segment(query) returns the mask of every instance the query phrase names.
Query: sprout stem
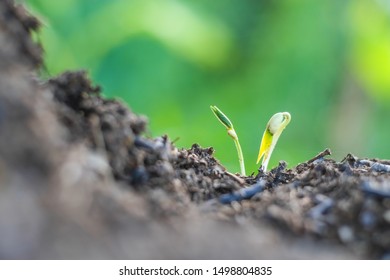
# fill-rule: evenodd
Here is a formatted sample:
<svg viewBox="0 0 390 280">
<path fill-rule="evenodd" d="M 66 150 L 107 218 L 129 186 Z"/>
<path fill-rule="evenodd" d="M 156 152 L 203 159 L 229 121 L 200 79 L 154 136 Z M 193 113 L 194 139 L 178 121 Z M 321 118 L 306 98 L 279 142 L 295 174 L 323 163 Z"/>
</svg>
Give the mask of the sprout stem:
<svg viewBox="0 0 390 280">
<path fill-rule="evenodd" d="M 242 176 L 246 176 L 245 165 L 242 150 L 239 142 L 238 137 L 235 139 L 233 139 L 237 150 L 240 167 L 241 173 Z"/>
<path fill-rule="evenodd" d="M 210 106 L 211 109 L 214 114 L 219 121 L 224 125 L 227 130 L 228 134 L 233 140 L 235 144 L 237 150 L 239 161 L 241 173 L 242 176 L 245 176 L 245 167 L 243 155 L 241 147 L 239 143 L 238 137 L 235 131 L 232 123 L 229 119 L 218 107 L 214 106 Z"/>
</svg>

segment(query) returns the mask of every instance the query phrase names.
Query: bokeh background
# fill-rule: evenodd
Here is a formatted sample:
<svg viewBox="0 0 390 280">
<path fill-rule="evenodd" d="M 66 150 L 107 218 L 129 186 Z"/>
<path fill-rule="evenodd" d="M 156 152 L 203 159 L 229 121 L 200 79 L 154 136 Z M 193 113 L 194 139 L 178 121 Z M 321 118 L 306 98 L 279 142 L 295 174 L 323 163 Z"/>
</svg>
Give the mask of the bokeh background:
<svg viewBox="0 0 390 280">
<path fill-rule="evenodd" d="M 135 112 L 149 116 L 150 125 L 148 134 L 153 137 L 166 134 L 180 147 L 189 147 L 196 142 L 203 146 L 214 146 L 218 159 L 233 172 L 240 171 L 233 143 L 208 107 L 215 104 L 228 115 L 234 124 L 242 145 L 248 174 L 257 169 L 255 163 L 262 134 L 270 116 L 276 112 L 287 111 L 292 114 L 292 121 L 281 137 L 271 159 L 270 166 L 275 166 L 279 160 L 286 160 L 290 167 L 308 159 L 328 147 L 332 150 L 335 159 L 340 160 L 349 152 L 361 157 L 390 158 L 390 0 L 288 0 L 82 0 L 49 1 L 45 0 L 19 0 L 40 16 L 44 25 L 37 37 L 45 47 L 45 69 L 42 76 L 54 76 L 65 70 L 87 69 L 94 81 L 102 86 L 104 96 L 123 99 Z"/>
</svg>

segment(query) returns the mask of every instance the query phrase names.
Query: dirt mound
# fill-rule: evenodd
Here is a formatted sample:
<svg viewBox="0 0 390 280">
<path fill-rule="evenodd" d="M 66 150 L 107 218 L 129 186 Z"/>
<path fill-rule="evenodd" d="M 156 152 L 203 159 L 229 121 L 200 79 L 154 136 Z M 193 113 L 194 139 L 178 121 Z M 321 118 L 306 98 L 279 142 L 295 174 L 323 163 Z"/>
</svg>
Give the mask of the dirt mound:
<svg viewBox="0 0 390 280">
<path fill-rule="evenodd" d="M 7 258 L 209 258 L 229 259 L 236 258 L 302 259 L 335 258 L 390 258 L 390 161 L 359 159 L 349 154 L 341 163 L 325 158 L 330 155 L 329 150 L 289 170 L 284 162 L 268 173 L 259 172 L 256 176 L 243 177 L 229 172 L 213 157 L 213 148 L 202 148 L 195 144 L 189 149 L 178 149 L 166 135 L 153 139 L 144 136 L 148 118 L 136 114 L 119 101 L 102 98 L 98 86 L 93 85 L 85 72 L 67 72 L 46 81 L 39 80 L 36 75 L 41 62 L 41 48 L 29 37 L 40 24 L 20 7 L 15 7 L 11 1 L 1 1 L 0 6 L 0 242 L 0 258 Z"/>
</svg>

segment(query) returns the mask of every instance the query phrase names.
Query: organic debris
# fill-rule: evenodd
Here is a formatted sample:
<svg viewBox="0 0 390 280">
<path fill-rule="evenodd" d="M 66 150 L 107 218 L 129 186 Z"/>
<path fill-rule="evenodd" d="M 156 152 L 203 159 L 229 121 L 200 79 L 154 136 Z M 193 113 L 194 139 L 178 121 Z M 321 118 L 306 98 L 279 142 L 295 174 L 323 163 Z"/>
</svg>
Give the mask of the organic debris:
<svg viewBox="0 0 390 280">
<path fill-rule="evenodd" d="M 37 27 L 39 22 L 9 1 L 1 1 L 0 7 L 0 258 L 65 258 L 69 259 L 92 258 L 178 259 L 183 258 L 232 259 L 236 258 L 297 259 L 347 259 L 360 258 L 373 259 L 390 258 L 390 161 L 374 159 L 360 159 L 349 154 L 341 163 L 328 158 L 331 152 L 327 150 L 310 160 L 290 169 L 284 161 L 266 174 L 261 169 L 257 175 L 247 177 L 228 172 L 213 156 L 214 148 L 202 148 L 195 143 L 190 149 L 178 149 L 166 135 L 153 139 L 143 136 L 147 126 L 147 118 L 134 113 L 121 102 L 101 97 L 100 89 L 91 82 L 84 71 L 67 72 L 43 82 L 35 77 L 41 60 L 41 49 L 29 36 Z"/>
</svg>

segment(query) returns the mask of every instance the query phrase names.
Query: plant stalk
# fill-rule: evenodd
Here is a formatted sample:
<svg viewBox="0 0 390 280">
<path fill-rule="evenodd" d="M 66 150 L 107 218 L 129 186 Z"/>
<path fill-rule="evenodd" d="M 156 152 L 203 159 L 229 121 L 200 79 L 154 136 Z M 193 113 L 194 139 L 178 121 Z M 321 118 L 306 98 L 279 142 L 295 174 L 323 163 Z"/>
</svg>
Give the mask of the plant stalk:
<svg viewBox="0 0 390 280">
<path fill-rule="evenodd" d="M 233 138 L 233 140 L 235 144 L 237 150 L 240 167 L 241 173 L 242 176 L 246 176 L 246 174 L 244 160 L 242 151 L 238 138 Z"/>
<path fill-rule="evenodd" d="M 239 161 L 241 173 L 242 176 L 245 176 L 245 167 L 243 155 L 241 147 L 239 143 L 238 137 L 233 127 L 232 123 L 229 119 L 218 107 L 214 106 L 210 106 L 210 108 L 216 117 L 222 124 L 227 130 L 228 135 L 232 138 L 235 144 L 237 150 Z"/>
</svg>

